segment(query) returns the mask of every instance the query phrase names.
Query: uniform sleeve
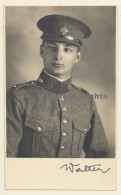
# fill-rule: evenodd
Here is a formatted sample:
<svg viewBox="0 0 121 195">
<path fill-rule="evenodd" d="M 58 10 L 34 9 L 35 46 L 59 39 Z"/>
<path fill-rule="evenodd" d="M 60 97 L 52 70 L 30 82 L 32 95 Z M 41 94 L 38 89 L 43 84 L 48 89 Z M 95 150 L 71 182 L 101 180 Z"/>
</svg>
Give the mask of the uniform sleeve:
<svg viewBox="0 0 121 195">
<path fill-rule="evenodd" d="M 84 146 L 86 153 L 86 158 L 105 158 L 109 157 L 109 148 L 107 140 L 105 134 L 103 126 L 99 115 L 94 100 L 92 100 L 91 111 L 91 128 L 87 134 L 86 137 L 85 141 Z"/>
<path fill-rule="evenodd" d="M 22 109 L 20 101 L 17 94 L 16 89 L 10 89 L 7 93 L 7 101 L 6 105 L 7 109 L 7 157 L 17 157 L 18 150 L 18 146 L 23 134 L 22 121 Z"/>
</svg>

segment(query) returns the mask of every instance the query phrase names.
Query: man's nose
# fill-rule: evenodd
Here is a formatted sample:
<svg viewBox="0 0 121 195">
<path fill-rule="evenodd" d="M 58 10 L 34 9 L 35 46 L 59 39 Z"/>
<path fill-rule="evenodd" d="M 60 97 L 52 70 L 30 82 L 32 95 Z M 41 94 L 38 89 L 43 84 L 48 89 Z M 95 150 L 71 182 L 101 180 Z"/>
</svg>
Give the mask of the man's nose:
<svg viewBox="0 0 121 195">
<path fill-rule="evenodd" d="M 58 48 L 56 53 L 55 58 L 57 60 L 62 60 L 63 56 L 62 58 L 62 49 L 60 48 Z"/>
</svg>

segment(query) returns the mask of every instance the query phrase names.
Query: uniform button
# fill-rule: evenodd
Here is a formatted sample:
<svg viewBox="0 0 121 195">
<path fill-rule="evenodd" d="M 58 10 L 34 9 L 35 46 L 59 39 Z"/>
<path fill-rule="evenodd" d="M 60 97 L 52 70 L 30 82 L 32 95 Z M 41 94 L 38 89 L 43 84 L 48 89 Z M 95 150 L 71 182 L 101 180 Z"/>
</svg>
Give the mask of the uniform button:
<svg viewBox="0 0 121 195">
<path fill-rule="evenodd" d="M 64 148 L 64 146 L 61 146 L 61 150 L 65 149 Z"/>
<path fill-rule="evenodd" d="M 12 87 L 16 88 L 16 85 L 15 85 Z"/>
<path fill-rule="evenodd" d="M 31 84 L 34 84 L 34 81 L 31 81 Z"/>
<path fill-rule="evenodd" d="M 88 131 L 86 130 L 88 129 L 84 129 L 84 132 Z"/>
<path fill-rule="evenodd" d="M 43 129 L 40 127 L 38 127 L 38 131 L 41 131 Z"/>
<path fill-rule="evenodd" d="M 68 109 L 65 107 L 64 106 L 63 111 L 66 111 Z"/>
<path fill-rule="evenodd" d="M 43 83 L 43 79 L 39 78 L 39 82 L 42 83 Z"/>
<path fill-rule="evenodd" d="M 63 121 L 63 124 L 67 124 L 67 120 L 65 118 Z"/>
<path fill-rule="evenodd" d="M 65 131 L 63 134 L 63 137 L 67 136 L 66 135 Z"/>
<path fill-rule="evenodd" d="M 61 101 L 64 101 L 64 97 L 62 95 L 60 98 Z"/>
</svg>

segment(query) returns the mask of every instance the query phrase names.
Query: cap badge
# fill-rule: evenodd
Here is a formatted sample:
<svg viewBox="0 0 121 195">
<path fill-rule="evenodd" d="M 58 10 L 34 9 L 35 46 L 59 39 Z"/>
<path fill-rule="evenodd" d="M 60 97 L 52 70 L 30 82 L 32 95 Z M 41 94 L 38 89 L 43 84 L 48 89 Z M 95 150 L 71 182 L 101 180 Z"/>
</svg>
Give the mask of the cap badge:
<svg viewBox="0 0 121 195">
<path fill-rule="evenodd" d="M 66 26 L 62 26 L 60 29 L 61 34 L 64 35 L 68 32 L 69 32 L 68 28 Z"/>
</svg>

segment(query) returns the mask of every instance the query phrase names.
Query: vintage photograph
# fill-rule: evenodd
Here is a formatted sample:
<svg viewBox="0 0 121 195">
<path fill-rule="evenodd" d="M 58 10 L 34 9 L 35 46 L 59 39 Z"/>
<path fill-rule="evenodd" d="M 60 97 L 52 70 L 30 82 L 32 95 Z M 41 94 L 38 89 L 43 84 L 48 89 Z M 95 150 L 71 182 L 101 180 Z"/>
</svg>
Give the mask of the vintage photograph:
<svg viewBox="0 0 121 195">
<path fill-rule="evenodd" d="M 75 4 L 71 5 L 57 4 L 53 5 L 45 4 L 39 4 L 6 4 L 4 7 L 4 36 L 5 86 L 4 84 L 5 94 L 4 98 L 5 104 L 4 152 L 4 188 L 11 193 L 31 193 L 39 193 L 45 190 L 75 190 L 116 190 L 117 184 L 117 162 L 118 156 L 117 148 L 119 132 L 117 130 L 117 76 L 117 43 L 118 37 L 117 33 L 119 28 L 117 22 L 118 7 L 114 5 L 89 4 Z"/>
<path fill-rule="evenodd" d="M 6 123 L 6 157 L 15 158 L 115 158 L 115 72 L 116 34 L 116 6 L 34 6 L 5 6 L 6 52 L 6 114 L 7 118 Z"/>
</svg>

